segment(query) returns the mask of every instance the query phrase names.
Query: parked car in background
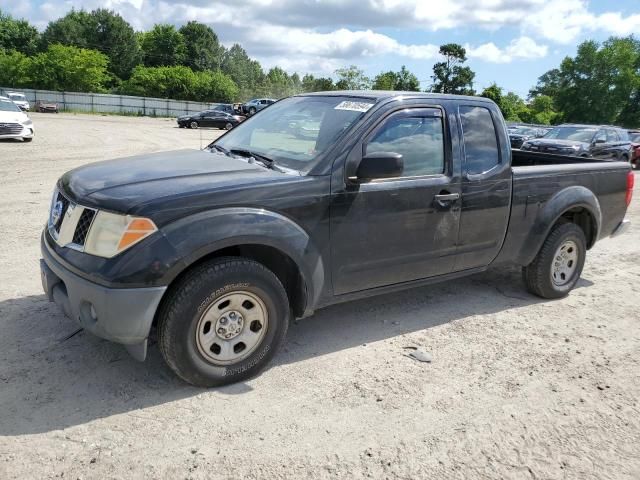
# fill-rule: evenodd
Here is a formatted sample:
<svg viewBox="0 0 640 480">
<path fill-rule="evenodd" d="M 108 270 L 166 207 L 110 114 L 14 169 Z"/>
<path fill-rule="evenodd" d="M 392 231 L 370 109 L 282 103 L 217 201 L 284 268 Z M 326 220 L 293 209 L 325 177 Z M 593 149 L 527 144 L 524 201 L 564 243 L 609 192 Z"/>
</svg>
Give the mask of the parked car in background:
<svg viewBox="0 0 640 480">
<path fill-rule="evenodd" d="M 544 136 L 547 132 L 543 129 L 538 127 L 526 126 L 520 126 L 520 125 L 513 128 L 508 129 L 508 133 L 510 141 L 511 147 L 518 149 L 522 146 L 523 142 L 535 138 L 539 138 Z"/>
<path fill-rule="evenodd" d="M 6 92 L 6 96 L 12 101 L 23 111 L 30 111 L 30 105 L 26 97 L 23 93 L 17 92 Z"/>
<path fill-rule="evenodd" d="M 180 128 L 190 128 L 195 129 L 201 127 L 211 127 L 229 130 L 244 120 L 244 116 L 230 114 L 224 111 L 218 110 L 207 110 L 196 114 L 177 117 L 177 123 Z"/>
<path fill-rule="evenodd" d="M 29 116 L 25 113 L 8 97 L 0 96 L 0 139 L 21 139 L 26 142 L 32 141 L 34 134 L 34 130 L 33 123 Z"/>
<path fill-rule="evenodd" d="M 630 159 L 632 166 L 636 169 L 640 169 L 640 131 L 636 130 L 629 130 L 628 133 L 630 138 L 632 149 L 631 159 Z"/>
<path fill-rule="evenodd" d="M 522 150 L 556 154 L 605 159 L 613 159 L 623 161 L 630 161 L 632 153 L 631 143 L 627 131 L 619 127 L 571 124 L 565 124 L 554 127 L 544 137 L 525 141 L 521 146 Z"/>
<path fill-rule="evenodd" d="M 57 103 L 53 102 L 49 102 L 41 100 L 37 100 L 34 106 L 34 110 L 41 113 L 59 113 L 59 107 Z"/>
<path fill-rule="evenodd" d="M 213 111 L 222 111 L 228 113 L 232 115 L 242 115 L 241 104 L 218 104 L 212 106 L 210 110 Z"/>
<path fill-rule="evenodd" d="M 261 99 L 253 99 L 246 103 L 242 106 L 243 112 L 249 115 L 252 115 L 261 110 L 276 102 L 277 100 L 266 98 Z"/>
</svg>

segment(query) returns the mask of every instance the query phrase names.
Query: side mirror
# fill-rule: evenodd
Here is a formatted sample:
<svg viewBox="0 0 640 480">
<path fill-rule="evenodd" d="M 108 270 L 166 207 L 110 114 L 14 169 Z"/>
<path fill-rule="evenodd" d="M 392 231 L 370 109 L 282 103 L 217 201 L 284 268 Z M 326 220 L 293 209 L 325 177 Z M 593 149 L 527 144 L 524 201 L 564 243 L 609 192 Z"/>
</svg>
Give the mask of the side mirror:
<svg viewBox="0 0 640 480">
<path fill-rule="evenodd" d="M 374 152 L 363 157 L 357 169 L 356 177 L 350 179 L 358 181 L 364 181 L 376 179 L 391 178 L 398 177 L 402 175 L 404 167 L 403 158 L 401 154 L 393 152 Z"/>
<path fill-rule="evenodd" d="M 606 140 L 601 138 L 599 138 L 594 141 L 594 144 L 601 144 L 606 143 Z"/>
</svg>

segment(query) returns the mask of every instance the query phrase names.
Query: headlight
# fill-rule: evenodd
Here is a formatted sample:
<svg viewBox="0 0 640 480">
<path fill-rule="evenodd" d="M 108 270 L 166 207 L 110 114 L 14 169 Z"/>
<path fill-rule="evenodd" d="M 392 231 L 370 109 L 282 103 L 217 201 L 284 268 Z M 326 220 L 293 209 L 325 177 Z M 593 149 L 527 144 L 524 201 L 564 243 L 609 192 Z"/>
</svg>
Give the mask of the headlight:
<svg viewBox="0 0 640 480">
<path fill-rule="evenodd" d="M 110 258 L 118 254 L 134 245 L 158 230 L 155 224 L 150 219 L 117 214 L 102 211 L 98 211 L 92 224 L 83 250 L 87 253 L 106 258 Z"/>
</svg>

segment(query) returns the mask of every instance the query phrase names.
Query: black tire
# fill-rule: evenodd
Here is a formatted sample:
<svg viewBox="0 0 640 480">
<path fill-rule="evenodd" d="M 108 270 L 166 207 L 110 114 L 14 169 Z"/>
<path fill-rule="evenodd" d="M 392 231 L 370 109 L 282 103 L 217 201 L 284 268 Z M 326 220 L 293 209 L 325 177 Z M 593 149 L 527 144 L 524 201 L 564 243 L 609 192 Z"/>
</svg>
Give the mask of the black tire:
<svg viewBox="0 0 640 480">
<path fill-rule="evenodd" d="M 194 129 L 200 128 L 199 127 L 199 123 L 197 121 L 193 121 L 189 123 L 189 128 Z"/>
<path fill-rule="evenodd" d="M 158 330 L 158 346 L 167 364 L 184 381 L 199 387 L 213 387 L 238 382 L 254 376 L 268 364 L 284 342 L 290 319 L 290 308 L 287 295 L 279 279 L 269 270 L 258 262 L 238 257 L 226 257 L 204 263 L 186 274 L 168 294 L 159 311 Z M 263 302 L 268 314 L 266 332 L 251 354 L 237 363 L 218 365 L 206 359 L 197 346 L 196 330 L 200 317 L 221 297 L 236 291 L 251 292 Z"/>
<path fill-rule="evenodd" d="M 33 138 L 34 137 L 30 137 L 28 138 L 23 138 L 23 141 L 26 142 L 32 142 Z"/>
<path fill-rule="evenodd" d="M 586 240 L 583 230 L 575 224 L 571 223 L 557 224 L 549 234 L 532 263 L 523 268 L 523 277 L 528 291 L 542 298 L 551 299 L 561 298 L 569 294 L 579 279 L 586 259 Z M 561 247 L 568 241 L 573 242 L 577 248 L 577 258 L 574 271 L 564 284 L 560 285 L 553 281 L 552 272 L 556 255 Z"/>
<path fill-rule="evenodd" d="M 225 125 L 225 130 L 231 130 L 233 128 L 233 124 L 231 122 L 227 122 Z"/>
<path fill-rule="evenodd" d="M 256 113 L 256 109 L 255 107 L 251 107 L 249 110 L 249 114 L 252 115 L 254 115 Z"/>
</svg>

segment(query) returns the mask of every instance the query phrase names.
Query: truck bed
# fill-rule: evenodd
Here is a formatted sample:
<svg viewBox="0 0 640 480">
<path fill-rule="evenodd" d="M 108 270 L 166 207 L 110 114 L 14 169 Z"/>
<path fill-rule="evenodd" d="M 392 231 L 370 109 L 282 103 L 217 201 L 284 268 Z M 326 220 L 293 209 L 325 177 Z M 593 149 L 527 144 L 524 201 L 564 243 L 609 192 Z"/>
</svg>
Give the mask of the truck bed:
<svg viewBox="0 0 640 480">
<path fill-rule="evenodd" d="M 512 187 L 512 203 L 511 214 L 505 242 L 496 263 L 513 262 L 525 265 L 531 261 L 537 252 L 536 244 L 532 239 L 542 239 L 547 236 L 547 231 L 540 231 L 541 226 L 549 226 L 555 223 L 555 219 L 546 217 L 553 214 L 547 206 L 559 195 L 571 195 L 573 202 L 582 203 L 581 196 L 587 196 L 586 191 L 594 192 L 601 212 L 596 220 L 599 224 L 597 239 L 609 236 L 622 221 L 626 212 L 625 195 L 629 163 L 623 162 L 513 150 L 512 165 L 513 182 Z"/>
</svg>

